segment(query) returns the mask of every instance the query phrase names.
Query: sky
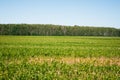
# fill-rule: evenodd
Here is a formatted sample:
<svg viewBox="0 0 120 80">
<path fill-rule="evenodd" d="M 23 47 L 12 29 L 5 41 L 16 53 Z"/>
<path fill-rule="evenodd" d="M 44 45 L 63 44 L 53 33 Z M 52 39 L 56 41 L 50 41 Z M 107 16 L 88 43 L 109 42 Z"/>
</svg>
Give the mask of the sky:
<svg viewBox="0 0 120 80">
<path fill-rule="evenodd" d="M 23 23 L 30 24 L 47 24 L 64 25 L 69 25 L 71 26 L 76 25 L 85 26 L 110 27 L 120 28 L 120 0 L 0 0 L 0 24 L 19 24 Z"/>
</svg>

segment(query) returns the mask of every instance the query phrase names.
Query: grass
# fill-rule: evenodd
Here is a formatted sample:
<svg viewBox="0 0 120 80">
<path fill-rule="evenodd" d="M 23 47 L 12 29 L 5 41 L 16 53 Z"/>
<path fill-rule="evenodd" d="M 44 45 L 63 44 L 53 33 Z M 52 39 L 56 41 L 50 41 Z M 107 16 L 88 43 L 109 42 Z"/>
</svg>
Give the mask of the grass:
<svg viewBox="0 0 120 80">
<path fill-rule="evenodd" d="M 0 36 L 0 80 L 109 80 L 107 79 L 115 80 L 119 80 L 120 78 L 120 37 L 96 37 L 76 36 Z"/>
</svg>

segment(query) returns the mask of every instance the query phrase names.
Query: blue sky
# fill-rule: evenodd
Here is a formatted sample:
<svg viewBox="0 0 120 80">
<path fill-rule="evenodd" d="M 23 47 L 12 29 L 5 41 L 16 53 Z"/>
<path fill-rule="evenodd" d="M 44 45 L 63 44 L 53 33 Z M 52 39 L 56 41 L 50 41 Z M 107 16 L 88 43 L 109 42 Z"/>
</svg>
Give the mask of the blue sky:
<svg viewBox="0 0 120 80">
<path fill-rule="evenodd" d="M 72 25 L 89 26 L 98 26 L 111 27 L 120 28 L 120 0 L 0 0 L 0 22 L 1 24 L 6 23 L 4 24 L 13 23 L 21 23 L 38 24 L 51 24 L 68 25 Z"/>
</svg>

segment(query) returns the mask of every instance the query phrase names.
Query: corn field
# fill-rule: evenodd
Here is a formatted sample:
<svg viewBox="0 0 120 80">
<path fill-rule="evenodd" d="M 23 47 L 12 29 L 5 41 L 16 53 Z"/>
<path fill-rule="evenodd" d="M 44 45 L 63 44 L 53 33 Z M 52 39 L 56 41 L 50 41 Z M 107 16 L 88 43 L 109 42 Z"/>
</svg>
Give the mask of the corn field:
<svg viewBox="0 0 120 80">
<path fill-rule="evenodd" d="M 0 80 L 120 80 L 120 37 L 94 37 L 88 36 L 90 37 L 82 36 L 0 36 Z"/>
</svg>

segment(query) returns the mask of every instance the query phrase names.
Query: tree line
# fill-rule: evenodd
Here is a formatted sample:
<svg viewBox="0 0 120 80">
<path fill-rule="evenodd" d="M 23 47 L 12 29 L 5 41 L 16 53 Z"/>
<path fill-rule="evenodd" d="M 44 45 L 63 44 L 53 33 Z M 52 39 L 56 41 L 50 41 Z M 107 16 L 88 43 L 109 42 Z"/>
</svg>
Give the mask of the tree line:
<svg viewBox="0 0 120 80">
<path fill-rule="evenodd" d="M 0 24 L 0 35 L 34 35 L 39 36 L 37 35 L 42 36 L 120 36 L 120 29 L 113 28 L 107 27 L 108 28 L 102 27 L 97 27 L 81 26 L 76 25 L 74 26 L 67 26 L 59 25 L 43 24 Z"/>
</svg>

